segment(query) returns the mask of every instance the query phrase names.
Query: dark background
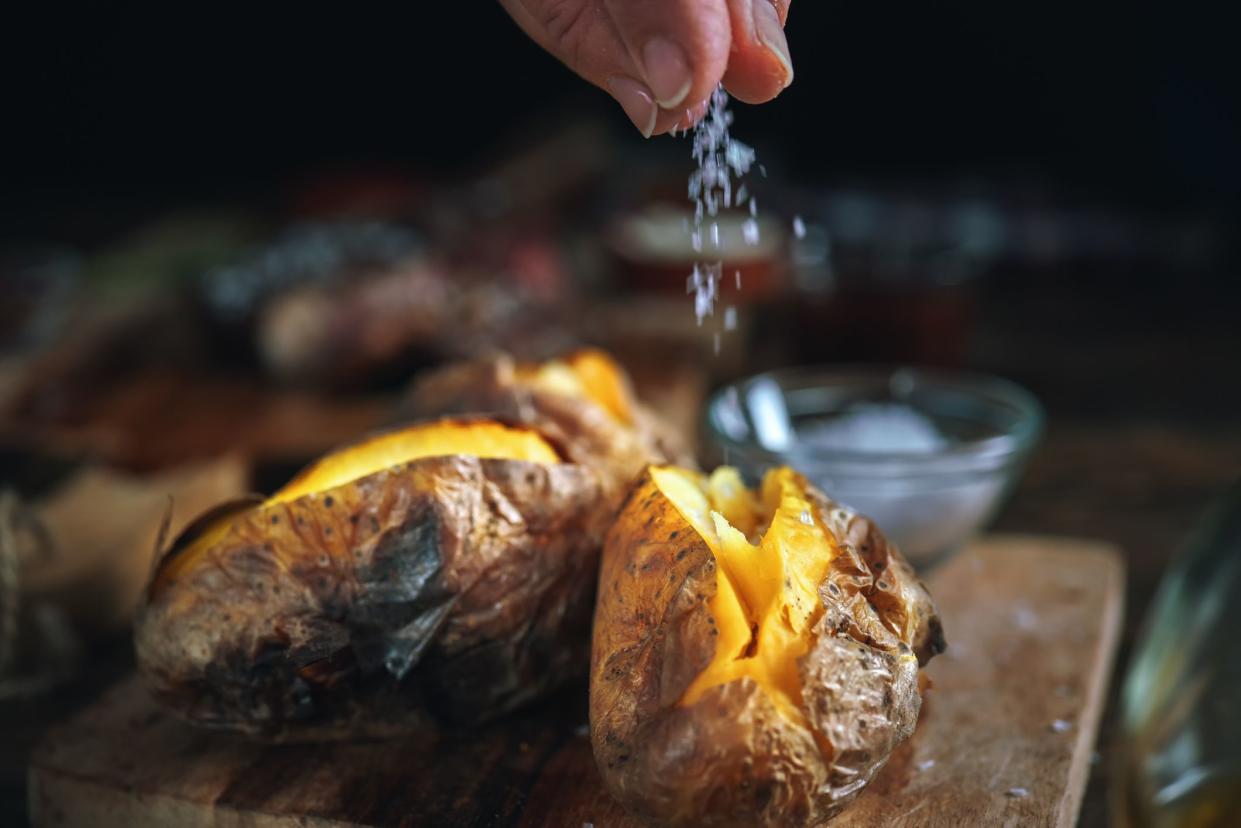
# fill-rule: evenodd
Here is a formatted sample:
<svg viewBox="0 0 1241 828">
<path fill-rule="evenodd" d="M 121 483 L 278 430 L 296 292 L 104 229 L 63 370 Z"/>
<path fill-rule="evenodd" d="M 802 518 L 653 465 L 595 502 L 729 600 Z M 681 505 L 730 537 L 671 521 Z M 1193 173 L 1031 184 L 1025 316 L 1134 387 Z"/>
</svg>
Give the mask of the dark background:
<svg viewBox="0 0 1241 828">
<path fill-rule="evenodd" d="M 4 28 L 3 108 L 6 113 L 0 175 L 4 238 L 67 241 L 178 204 L 261 197 L 273 185 L 323 167 L 391 165 L 446 174 L 477 165 L 509 135 L 582 114 L 601 113 L 618 129 L 628 128 L 618 107 L 529 43 L 494 2 L 324 5 L 324 7 L 258 4 L 87 5 L 18 12 Z M 804 181 L 836 182 L 848 178 L 934 181 L 972 176 L 1047 190 L 1064 202 L 1084 201 L 1166 212 L 1234 213 L 1241 198 L 1241 159 L 1233 29 L 1204 5 L 1006 4 L 975 2 L 878 4 L 801 0 L 793 5 L 789 33 L 798 79 L 779 100 L 760 109 L 740 107 L 737 132 L 756 144 L 765 158 Z"/>
<path fill-rule="evenodd" d="M 1241 110 L 1236 34 L 1220 4 L 1133 4 L 873 3 L 795 0 L 788 32 L 798 79 L 777 101 L 759 108 L 737 106 L 735 135 L 755 145 L 773 175 L 813 193 L 838 188 L 953 193 L 976 186 L 1002 212 L 1014 203 L 1051 205 L 1051 214 L 1091 235 L 1075 214 L 1138 216 L 1126 226 L 1189 239 L 1175 255 L 1132 244 L 1142 255 L 996 263 L 976 283 L 977 309 L 964 364 L 1007 376 L 1030 388 L 1047 405 L 1049 433 L 996 527 L 1002 530 L 1091 537 L 1114 541 L 1125 553 L 1130 578 L 1123 642 L 1099 747 L 1107 755 L 1116 729 L 1115 695 L 1148 604 L 1173 552 L 1209 499 L 1241 474 L 1241 439 L 1235 414 L 1241 404 L 1241 291 L 1234 230 L 1241 207 Z M 327 170 L 396 170 L 450 185 L 463 181 L 526 137 L 578 120 L 602 119 L 625 143 L 618 167 L 667 154 L 689 149 L 665 137 L 645 146 L 616 105 L 528 42 L 492 0 L 304 6 L 241 4 L 85 5 L 4 12 L 0 37 L 0 248 L 51 243 L 102 247 L 144 220 L 203 204 L 261 210 L 297 184 Z M 25 819 L 25 759 L 47 725 L 64 717 L 125 668 L 123 640 L 97 660 L 106 666 L 70 693 L 7 711 L 0 733 L 22 731 L 14 749 L 0 756 L 0 822 Z M 1106 824 L 1106 762 L 1095 769 L 1080 824 Z"/>
</svg>

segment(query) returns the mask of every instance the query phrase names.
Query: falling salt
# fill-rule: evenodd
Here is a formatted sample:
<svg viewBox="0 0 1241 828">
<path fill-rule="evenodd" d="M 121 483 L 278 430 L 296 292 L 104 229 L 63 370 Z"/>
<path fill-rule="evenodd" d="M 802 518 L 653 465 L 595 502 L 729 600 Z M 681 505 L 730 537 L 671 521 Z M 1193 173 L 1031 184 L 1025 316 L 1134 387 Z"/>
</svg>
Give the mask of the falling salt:
<svg viewBox="0 0 1241 828">
<path fill-rule="evenodd" d="M 1028 789 L 1019 786 L 1010 788 L 1006 792 L 1006 796 L 1013 798 L 1023 798 L 1029 795 Z"/>
<path fill-rule="evenodd" d="M 695 295 L 695 314 L 700 327 L 704 318 L 713 314 L 715 301 L 718 296 L 719 274 L 721 268 L 719 264 L 713 266 L 707 265 L 695 264 L 687 283 L 687 292 Z"/>
<path fill-rule="evenodd" d="M 746 220 L 743 226 L 743 232 L 745 243 L 752 246 L 757 245 L 760 240 L 760 235 L 758 223 L 755 219 L 751 217 Z"/>
<path fill-rule="evenodd" d="M 692 136 L 692 157 L 697 163 L 697 169 L 691 173 L 688 183 L 688 196 L 695 204 L 691 241 L 695 252 L 703 252 L 703 223 L 707 217 L 716 218 L 721 208 L 728 208 L 748 198 L 752 222 L 756 209 L 754 199 L 746 195 L 744 184 L 739 181 L 749 172 L 755 161 L 755 150 L 731 137 L 729 129 L 734 117 L 728 108 L 728 95 L 721 86 L 712 94 L 705 117 L 694 126 Z M 690 292 L 695 294 L 695 315 L 700 326 L 706 316 L 713 315 L 715 302 L 719 296 L 719 284 L 722 273 L 722 266 L 707 267 L 700 263 L 695 266 L 689 282 Z M 709 229 L 709 239 L 716 252 L 721 249 L 721 235 L 718 223 L 712 220 Z M 754 221 L 753 232 L 747 223 L 745 230 L 747 244 L 757 244 L 757 223 Z"/>
<path fill-rule="evenodd" d="M 933 767 L 936 764 L 936 760 L 932 759 L 928 759 L 917 763 L 916 767 L 919 772 L 926 771 Z"/>
<path fill-rule="evenodd" d="M 1071 729 L 1072 725 L 1071 722 L 1061 719 L 1056 719 L 1050 724 L 1049 729 L 1055 733 L 1064 733 Z"/>
<path fill-rule="evenodd" d="M 725 309 L 724 322 L 725 331 L 731 331 L 736 329 L 737 325 L 737 312 L 735 306 L 729 306 Z"/>
<path fill-rule="evenodd" d="M 794 217 L 793 222 L 793 229 L 795 237 L 800 240 L 805 238 L 806 234 L 806 227 L 804 222 L 800 215 Z"/>
</svg>

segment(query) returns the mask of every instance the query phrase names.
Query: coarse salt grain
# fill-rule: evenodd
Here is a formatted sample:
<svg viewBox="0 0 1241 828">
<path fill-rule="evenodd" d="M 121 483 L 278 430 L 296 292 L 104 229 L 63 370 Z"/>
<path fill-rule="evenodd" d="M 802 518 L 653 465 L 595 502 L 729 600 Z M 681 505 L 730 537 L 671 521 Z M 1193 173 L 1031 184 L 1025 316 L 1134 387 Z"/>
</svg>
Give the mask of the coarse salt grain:
<svg viewBox="0 0 1241 828">
<path fill-rule="evenodd" d="M 713 92 L 705 117 L 694 126 L 692 136 L 692 156 L 699 166 L 689 177 L 688 194 L 695 204 L 691 241 L 695 252 L 701 253 L 703 249 L 703 223 L 705 218 L 717 216 L 720 210 L 748 200 L 753 229 L 748 222 L 744 229 L 746 244 L 758 243 L 757 223 L 752 221 L 757 209 L 755 200 L 747 194 L 743 184 L 734 190 L 734 184 L 749 172 L 755 161 L 754 150 L 731 137 L 729 128 L 734 118 L 728 108 L 728 96 L 721 85 Z M 718 298 L 722 266 L 709 267 L 698 264 L 691 275 L 689 286 L 695 297 L 695 313 L 699 326 L 705 317 L 713 314 L 715 302 Z M 712 221 L 709 228 L 709 239 L 717 252 L 721 246 L 721 236 L 718 223 Z M 736 284 L 740 287 L 739 271 Z"/>
<path fill-rule="evenodd" d="M 1014 798 L 1024 798 L 1029 795 L 1029 791 L 1024 787 L 1017 786 L 1010 788 L 1005 792 L 1007 797 Z"/>
</svg>

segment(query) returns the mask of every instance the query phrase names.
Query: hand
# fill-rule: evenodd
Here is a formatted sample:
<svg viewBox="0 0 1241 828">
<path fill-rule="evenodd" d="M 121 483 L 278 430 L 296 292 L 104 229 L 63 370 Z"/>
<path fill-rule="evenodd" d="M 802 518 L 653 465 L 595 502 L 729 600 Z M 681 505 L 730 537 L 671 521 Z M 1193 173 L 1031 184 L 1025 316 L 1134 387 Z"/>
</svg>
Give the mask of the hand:
<svg viewBox="0 0 1241 828">
<path fill-rule="evenodd" d="M 499 0 L 501 4 L 529 36 L 582 77 L 612 94 L 645 137 L 693 125 L 705 114 L 711 94 L 721 81 L 733 96 L 748 103 L 764 103 L 779 94 L 794 79 L 791 58 L 783 30 L 791 0 Z"/>
</svg>

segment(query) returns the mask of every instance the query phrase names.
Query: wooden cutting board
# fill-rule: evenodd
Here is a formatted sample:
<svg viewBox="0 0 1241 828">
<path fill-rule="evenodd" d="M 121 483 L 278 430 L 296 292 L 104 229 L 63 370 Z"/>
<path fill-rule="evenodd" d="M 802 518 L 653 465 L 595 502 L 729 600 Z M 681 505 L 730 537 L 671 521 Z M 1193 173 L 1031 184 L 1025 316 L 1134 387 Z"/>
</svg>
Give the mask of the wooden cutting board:
<svg viewBox="0 0 1241 828">
<path fill-rule="evenodd" d="M 191 729 L 157 709 L 133 678 L 110 689 L 99 702 L 50 734 L 33 759 L 28 787 L 33 825 L 143 828 L 147 826 L 573 826 L 638 826 L 607 797 L 597 776 L 585 730 L 585 687 L 578 686 L 507 722 L 472 732 L 437 731 L 389 743 L 266 746 Z M 1124 592 L 1123 566 L 1113 548 L 1085 541 L 1036 537 L 992 537 L 976 544 L 936 572 L 929 581 L 944 618 L 950 648 L 928 667 L 933 683 L 916 736 L 896 753 L 872 785 L 832 826 L 1072 826 L 1079 808 L 1117 639 Z"/>
</svg>

